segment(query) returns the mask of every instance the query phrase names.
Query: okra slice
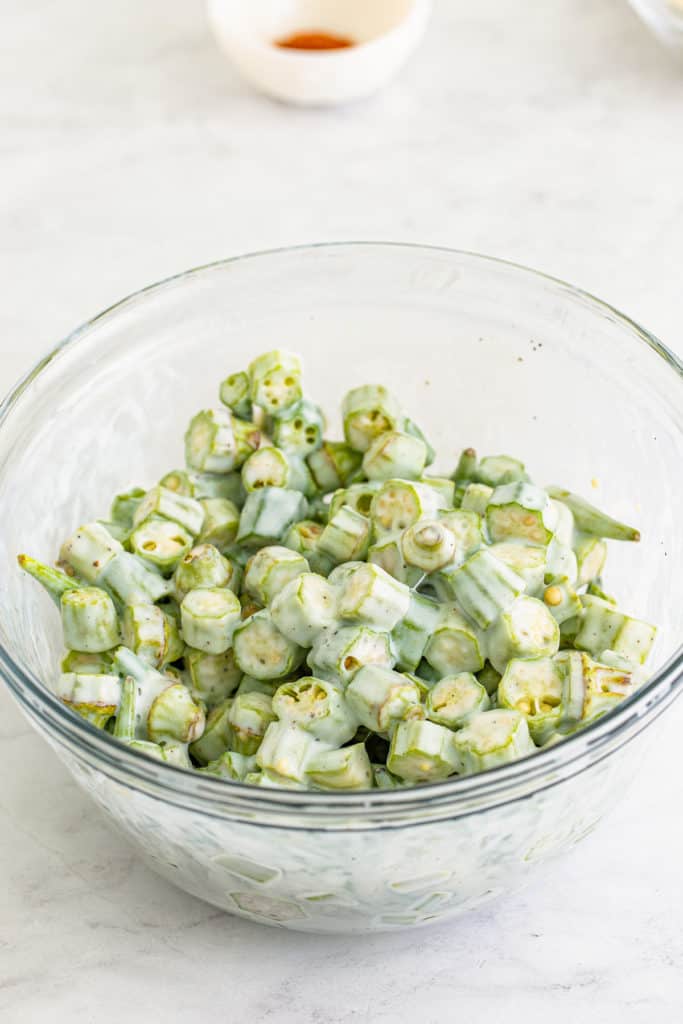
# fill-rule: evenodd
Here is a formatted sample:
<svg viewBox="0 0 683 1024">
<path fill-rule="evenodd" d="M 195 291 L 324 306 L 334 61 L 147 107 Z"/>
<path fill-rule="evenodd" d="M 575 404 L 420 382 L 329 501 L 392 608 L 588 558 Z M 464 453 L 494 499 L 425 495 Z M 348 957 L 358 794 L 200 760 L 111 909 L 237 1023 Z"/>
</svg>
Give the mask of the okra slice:
<svg viewBox="0 0 683 1024">
<path fill-rule="evenodd" d="M 188 648 L 185 653 L 185 664 L 189 674 L 189 687 L 194 699 L 203 703 L 207 708 L 211 709 L 221 703 L 237 689 L 242 679 L 242 673 L 235 659 L 234 652 L 231 648 L 218 655 Z"/>
<path fill-rule="evenodd" d="M 220 757 L 229 749 L 232 736 L 232 731 L 229 719 L 229 714 L 232 703 L 232 698 L 227 698 L 211 710 L 206 718 L 204 730 L 200 737 L 193 742 L 190 747 L 190 752 L 193 758 L 201 765 L 206 765 Z"/>
<path fill-rule="evenodd" d="M 304 658 L 305 650 L 284 635 L 278 628 L 267 609 L 256 613 L 236 627 L 233 638 L 233 646 L 237 663 L 244 673 L 260 680 L 275 680 L 285 678 L 298 668 Z"/>
<path fill-rule="evenodd" d="M 232 501 L 238 509 L 242 508 L 246 499 L 246 494 L 242 481 L 240 470 L 235 470 L 228 473 L 200 473 L 194 472 L 189 475 L 191 479 L 193 491 L 192 496 L 200 500 L 207 498 L 222 498 Z"/>
<path fill-rule="evenodd" d="M 398 581 L 410 587 L 416 587 L 424 577 L 424 571 L 414 566 L 408 565 L 403 554 L 401 539 L 401 532 L 393 534 L 388 534 L 369 546 L 367 556 L 368 563 L 378 566 Z"/>
<path fill-rule="evenodd" d="M 154 603 L 169 596 L 171 589 L 170 582 L 132 553 L 122 551 L 108 562 L 98 578 L 98 583 L 109 591 L 115 601 L 122 605 L 138 603 Z"/>
<path fill-rule="evenodd" d="M 288 639 L 302 647 L 310 648 L 323 630 L 330 629 L 337 621 L 337 601 L 335 591 L 325 578 L 314 573 L 303 573 L 287 582 L 272 599 L 270 606 L 271 617 L 277 627 Z"/>
<path fill-rule="evenodd" d="M 108 651 L 119 643 L 118 619 L 116 609 L 109 594 L 99 587 L 87 586 L 75 580 L 66 573 L 43 564 L 26 555 L 19 555 L 18 560 L 20 567 L 40 583 L 60 607 L 63 634 L 65 647 L 79 652 L 96 654 Z"/>
<path fill-rule="evenodd" d="M 390 749 L 387 759 L 387 769 L 395 776 L 413 782 L 425 782 L 443 779 L 459 771 L 460 761 L 455 744 L 455 735 L 451 730 L 428 720 L 409 720 L 398 723 L 392 737 Z"/>
<path fill-rule="evenodd" d="M 256 548 L 278 543 L 294 523 L 304 518 L 306 513 L 306 500 L 300 492 L 284 488 L 274 488 L 266 487 L 248 495 L 241 513 L 236 543 L 249 548 Z"/>
<path fill-rule="evenodd" d="M 149 741 L 135 740 L 127 744 L 133 749 L 154 759 L 188 770 L 193 767 L 187 753 L 187 748 L 185 744 L 176 742 L 160 744 Z"/>
<path fill-rule="evenodd" d="M 410 604 L 410 589 L 378 566 L 366 563 L 359 566 L 346 576 L 338 591 L 338 613 L 341 619 L 361 622 L 381 630 L 390 631 L 405 615 Z"/>
<path fill-rule="evenodd" d="M 472 482 L 467 485 L 459 496 L 459 508 L 466 511 L 472 511 L 483 517 L 486 513 L 489 502 L 494 492 L 494 488 L 482 483 Z"/>
<path fill-rule="evenodd" d="M 318 739 L 335 747 L 343 745 L 353 738 L 356 732 L 358 723 L 345 694 L 340 687 L 328 681 L 312 677 L 305 677 L 293 682 L 287 682 L 279 686 L 272 699 L 272 709 L 278 718 L 302 729 Z"/>
<path fill-rule="evenodd" d="M 373 784 L 372 767 L 363 743 L 359 743 L 339 749 L 318 752 L 308 761 L 306 776 L 315 786 L 325 789 L 338 789 L 347 790 L 372 788 Z"/>
<path fill-rule="evenodd" d="M 482 712 L 472 717 L 468 724 L 453 735 L 453 741 L 462 763 L 462 769 L 465 774 L 471 774 L 494 768 L 534 753 L 536 749 L 530 735 L 526 719 L 520 712 L 508 709 L 498 709 Z"/>
<path fill-rule="evenodd" d="M 130 677 L 132 684 L 127 686 L 128 691 L 125 709 L 123 695 L 120 716 L 122 712 L 130 733 L 128 739 L 147 739 L 147 721 L 150 708 L 157 696 L 174 683 L 172 679 L 155 669 L 126 647 L 120 645 L 113 654 L 114 667 L 124 677 Z M 126 738 L 122 723 L 117 734 L 120 738 Z M 126 687 L 124 681 L 124 697 Z"/>
<path fill-rule="evenodd" d="M 342 506 L 348 506 L 364 516 L 369 517 L 373 498 L 382 485 L 380 480 L 369 480 L 351 484 L 334 492 L 328 507 L 328 518 L 335 515 Z"/>
<path fill-rule="evenodd" d="M 594 661 L 586 653 L 577 651 L 564 651 L 557 655 L 555 660 L 565 673 L 565 688 L 563 698 L 562 718 L 560 732 L 568 732 L 578 724 L 585 725 L 615 708 L 620 702 L 633 693 L 634 688 L 633 673 Z"/>
<path fill-rule="evenodd" d="M 259 447 L 261 439 L 260 431 L 255 424 L 232 415 L 227 409 L 209 409 L 198 412 L 191 421 L 185 435 L 185 457 L 187 465 L 196 471 L 211 473 L 226 473 L 239 468 L 250 454 Z"/>
<path fill-rule="evenodd" d="M 255 754 L 259 747 L 270 723 L 276 720 L 276 715 L 273 709 L 271 698 L 265 694 L 253 691 L 236 695 L 228 711 L 228 719 L 231 731 L 231 748 L 240 754 L 249 755 Z"/>
<path fill-rule="evenodd" d="M 603 571 L 607 555 L 607 546 L 604 540 L 584 533 L 578 533 L 575 537 L 573 547 L 577 564 L 577 585 L 581 586 L 589 583 L 598 578 Z"/>
<path fill-rule="evenodd" d="M 297 355 L 284 350 L 273 350 L 258 357 L 249 364 L 248 371 L 251 400 L 270 415 L 278 415 L 302 399 L 301 364 Z"/>
<path fill-rule="evenodd" d="M 246 420 L 252 420 L 252 405 L 250 395 L 250 385 L 249 378 L 246 372 L 240 371 L 230 375 L 221 382 L 219 388 L 219 399 L 235 415 Z"/>
<path fill-rule="evenodd" d="M 330 519 L 319 539 L 318 546 L 319 551 L 328 556 L 336 563 L 345 562 L 364 558 L 368 550 L 370 530 L 370 523 L 368 519 L 348 506 L 342 506 Z"/>
<path fill-rule="evenodd" d="M 542 656 L 528 659 L 512 659 L 506 667 L 498 688 L 498 707 L 517 711 L 525 716 L 532 737 L 536 744 L 542 745 L 546 742 L 561 723 L 563 714 L 563 700 L 565 692 L 563 673 L 560 667 L 552 658 Z"/>
<path fill-rule="evenodd" d="M 190 591 L 205 588 L 228 588 L 234 590 L 238 587 L 239 574 L 232 562 L 227 558 L 212 544 L 203 543 L 194 547 L 180 560 L 173 577 L 173 586 L 176 597 L 181 602 Z"/>
<path fill-rule="evenodd" d="M 511 483 L 527 481 L 528 477 L 523 462 L 506 455 L 483 457 L 476 468 L 476 478 L 478 482 L 485 484 L 494 488 Z"/>
<path fill-rule="evenodd" d="M 80 527 L 61 547 L 58 564 L 90 583 L 97 583 L 101 578 L 105 570 L 114 558 L 123 552 L 123 546 L 110 535 L 105 528 L 98 523 L 89 523 Z"/>
<path fill-rule="evenodd" d="M 112 502 L 110 510 L 110 518 L 116 523 L 128 530 L 132 529 L 134 513 L 140 502 L 144 497 L 146 492 L 143 488 L 135 487 L 128 491 L 116 495 Z"/>
<path fill-rule="evenodd" d="M 204 523 L 198 538 L 200 544 L 210 544 L 216 548 L 222 553 L 229 549 L 235 539 L 239 525 L 240 511 L 234 502 L 226 498 L 214 497 L 200 499 L 200 503 L 204 511 Z"/>
<path fill-rule="evenodd" d="M 90 675 L 106 675 L 111 673 L 112 665 L 112 657 L 110 651 L 93 653 L 68 650 L 60 662 L 60 669 L 62 674 L 71 673 Z"/>
<path fill-rule="evenodd" d="M 362 455 L 344 442 L 333 442 L 325 441 L 320 448 L 309 455 L 306 460 L 316 486 L 321 493 L 326 494 L 344 487 L 348 484 L 361 465 Z"/>
<path fill-rule="evenodd" d="M 402 430 L 406 433 L 418 439 L 424 443 L 426 450 L 426 465 L 428 466 L 433 463 L 436 455 L 435 450 L 418 424 L 409 417 L 404 415 Z"/>
<path fill-rule="evenodd" d="M 160 607 L 146 603 L 129 605 L 124 610 L 121 626 L 123 644 L 138 655 L 142 660 L 157 668 L 180 658 L 184 652 L 184 644 L 178 630 L 178 626 L 173 616 L 166 614 Z"/>
<path fill-rule="evenodd" d="M 380 385 L 365 385 L 351 390 L 345 396 L 342 402 L 342 411 L 345 438 L 348 444 L 357 451 L 366 452 L 376 438 L 389 431 L 400 429 L 404 420 L 399 404 L 386 388 Z"/>
<path fill-rule="evenodd" d="M 492 704 L 485 688 L 472 673 L 463 672 L 452 675 L 445 676 L 428 691 L 425 702 L 427 719 L 454 730 L 462 727 L 477 713 L 488 710 Z"/>
<path fill-rule="evenodd" d="M 326 577 L 334 565 L 333 559 L 319 550 L 319 540 L 324 528 L 324 524 L 308 519 L 293 524 L 282 538 L 282 545 L 303 555 L 307 560 L 312 571 Z"/>
<path fill-rule="evenodd" d="M 263 605 L 268 605 L 290 581 L 305 573 L 309 573 L 309 565 L 304 557 L 286 547 L 274 545 L 262 548 L 252 556 L 247 564 L 244 577 L 244 589 Z"/>
<path fill-rule="evenodd" d="M 382 481 L 396 478 L 417 480 L 422 474 L 426 465 L 427 449 L 423 441 L 409 434 L 396 430 L 391 430 L 376 437 L 364 454 L 362 467 L 366 477 L 370 480 Z"/>
<path fill-rule="evenodd" d="M 107 723 L 116 713 L 120 702 L 121 684 L 118 676 L 107 674 L 95 674 L 76 672 L 61 673 L 53 691 L 59 700 L 96 727 L 103 729 Z"/>
<path fill-rule="evenodd" d="M 560 542 L 557 538 L 553 537 L 546 548 L 546 565 L 544 577 L 544 583 L 549 584 L 559 581 L 566 580 L 573 583 L 577 580 L 578 572 L 577 558 L 571 547 Z"/>
<path fill-rule="evenodd" d="M 486 510 L 486 521 L 489 534 L 493 543 L 515 539 L 534 544 L 545 545 L 551 540 L 557 520 L 557 514 L 546 492 L 532 484 L 522 481 L 518 481 L 496 487 L 489 500 Z"/>
<path fill-rule="evenodd" d="M 575 639 L 576 647 L 597 656 L 606 648 L 626 658 L 635 665 L 642 665 L 648 657 L 656 636 L 656 627 L 634 617 L 624 614 L 602 599 L 585 594 L 581 599 L 583 608 L 578 632 Z"/>
<path fill-rule="evenodd" d="M 322 447 L 325 419 L 320 407 L 308 399 L 304 398 L 275 417 L 272 432 L 274 444 L 278 447 L 301 458 L 305 458 Z"/>
<path fill-rule="evenodd" d="M 467 616 L 481 628 L 486 629 L 501 615 L 524 590 L 524 580 L 495 556 L 488 549 L 481 549 L 472 556 L 450 576 L 450 585 L 456 600 Z"/>
<path fill-rule="evenodd" d="M 384 789 L 393 789 L 405 787 L 406 782 L 390 772 L 385 765 L 379 764 L 372 764 L 372 769 L 375 788 Z"/>
<path fill-rule="evenodd" d="M 358 670 L 346 689 L 346 698 L 349 706 L 359 723 L 373 732 L 387 736 L 391 735 L 397 723 L 408 715 L 410 711 L 420 704 L 420 690 L 414 681 L 399 673 L 377 665 L 365 665 Z"/>
<path fill-rule="evenodd" d="M 544 589 L 543 594 L 543 601 L 559 625 L 569 619 L 581 614 L 582 608 L 581 600 L 570 583 L 565 580 L 559 580 Z"/>
<path fill-rule="evenodd" d="M 293 782 L 305 782 L 306 770 L 312 758 L 328 747 L 311 734 L 286 721 L 277 721 L 270 724 L 256 755 L 257 764 L 263 771 L 272 775 L 276 780 L 281 779 Z"/>
<path fill-rule="evenodd" d="M 555 486 L 551 486 L 546 489 L 550 497 L 566 505 L 572 512 L 577 529 L 585 533 L 602 538 L 626 541 L 640 541 L 640 534 L 638 530 L 614 519 L 593 506 L 579 496 L 565 489 Z"/>
<path fill-rule="evenodd" d="M 147 492 L 135 511 L 132 524 L 137 527 L 152 517 L 156 517 L 170 521 L 179 525 L 192 535 L 196 536 L 200 533 L 204 519 L 204 511 L 200 503 L 193 498 L 185 496 L 159 485 Z"/>
<path fill-rule="evenodd" d="M 439 494 L 445 509 L 450 510 L 454 508 L 454 483 L 450 478 L 438 476 L 424 475 L 419 478 L 419 482 L 430 487 Z"/>
<path fill-rule="evenodd" d="M 436 670 L 440 677 L 465 672 L 477 672 L 484 666 L 484 656 L 482 639 L 475 627 L 452 605 L 442 605 L 440 618 L 427 642 L 424 652 L 424 658 Z"/>
<path fill-rule="evenodd" d="M 168 742 L 191 743 L 201 737 L 205 724 L 205 716 L 201 706 L 196 703 L 187 689 L 182 683 L 176 683 L 166 688 L 155 698 L 150 707 L 147 718 L 147 731 L 151 742 L 164 743 Z"/>
<path fill-rule="evenodd" d="M 407 564 L 418 568 L 427 573 L 435 572 L 452 562 L 456 554 L 456 538 L 444 523 L 435 519 L 423 519 L 415 523 L 402 533 L 401 544 L 403 556 Z"/>
<path fill-rule="evenodd" d="M 508 662 L 514 658 L 528 658 L 553 655 L 558 651 L 560 639 L 559 625 L 544 602 L 532 597 L 522 595 L 515 599 L 490 628 L 486 636 L 488 658 L 497 670 L 503 673 Z"/>
<path fill-rule="evenodd" d="M 348 683 L 362 666 L 375 665 L 392 668 L 395 662 L 387 634 L 374 631 L 366 627 L 356 626 L 344 626 L 331 630 L 323 631 L 315 641 L 307 659 L 307 663 L 315 676 Z"/>
<path fill-rule="evenodd" d="M 378 537 L 384 535 L 405 530 L 419 520 L 427 518 L 436 518 L 437 512 L 445 506 L 443 499 L 434 489 L 422 483 L 395 479 L 385 482 L 374 496 L 371 505 L 371 518 L 374 529 Z"/>
<path fill-rule="evenodd" d="M 153 568 L 165 575 L 171 574 L 180 560 L 193 546 L 193 535 L 177 523 L 164 519 L 152 517 L 140 523 L 130 534 L 129 543 L 132 552 Z"/>
<path fill-rule="evenodd" d="M 288 488 L 310 496 L 314 495 L 315 487 L 311 473 L 303 459 L 273 446 L 263 446 L 249 456 L 242 467 L 242 480 L 247 494 L 266 487 L 275 488 Z"/>
<path fill-rule="evenodd" d="M 238 781 L 244 781 L 246 776 L 256 768 L 256 757 L 248 756 L 229 750 L 223 753 L 217 758 L 211 761 L 204 767 L 197 769 L 201 773 Z"/>
<path fill-rule="evenodd" d="M 409 606 L 403 617 L 394 627 L 391 633 L 391 643 L 396 659 L 397 668 L 403 672 L 414 672 L 422 659 L 427 645 L 441 619 L 442 613 L 440 605 L 426 596 L 411 591 Z"/>
<path fill-rule="evenodd" d="M 219 655 L 225 652 L 231 646 L 233 635 L 241 617 L 241 608 L 239 600 L 233 592 L 225 588 L 215 587 L 195 589 L 186 594 L 181 603 L 181 620 L 183 637 L 188 646 L 212 654 Z"/>
<path fill-rule="evenodd" d="M 524 580 L 526 593 L 533 596 L 543 593 L 546 568 L 547 549 L 545 547 L 516 541 L 495 543 L 490 546 L 490 552 L 498 559 L 505 564 Z"/>
</svg>

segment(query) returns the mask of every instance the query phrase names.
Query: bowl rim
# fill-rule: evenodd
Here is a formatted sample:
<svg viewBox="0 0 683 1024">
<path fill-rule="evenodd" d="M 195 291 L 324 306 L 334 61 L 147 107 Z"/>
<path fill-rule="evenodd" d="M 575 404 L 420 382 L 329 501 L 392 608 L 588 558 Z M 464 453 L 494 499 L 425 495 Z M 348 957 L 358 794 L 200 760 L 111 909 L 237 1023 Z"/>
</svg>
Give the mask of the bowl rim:
<svg viewBox="0 0 683 1024">
<path fill-rule="evenodd" d="M 51 733 L 59 734 L 73 752 L 83 751 L 82 761 L 142 791 L 222 816 L 246 809 L 249 818 L 262 809 L 289 816 L 293 813 L 326 821 L 350 818 L 363 823 L 378 815 L 383 824 L 428 807 L 445 809 L 450 817 L 528 796 L 577 774 L 631 740 L 683 692 L 683 643 L 638 691 L 617 708 L 557 744 L 508 764 L 470 776 L 452 776 L 445 780 L 392 790 L 332 791 L 262 788 L 236 781 L 204 775 L 151 759 L 73 713 L 0 642 L 0 673 L 25 713 Z M 559 278 L 506 259 L 452 247 L 395 241 L 349 240 L 276 247 L 215 260 L 166 277 L 129 294 L 77 326 L 32 366 L 8 392 L 0 404 L 0 432 L 27 388 L 63 350 L 74 348 L 98 323 L 157 292 L 188 279 L 236 263 L 315 251 L 366 248 L 407 250 L 437 253 L 502 267 L 552 285 L 615 319 L 658 355 L 683 381 L 683 361 L 636 321 L 603 300 Z"/>
<path fill-rule="evenodd" d="M 404 16 L 391 27 L 368 39 L 353 43 L 352 47 L 326 50 L 317 50 L 291 49 L 279 47 L 272 42 L 241 32 L 232 32 L 231 39 L 239 49 L 248 49 L 272 59 L 291 62 L 300 59 L 311 63 L 320 60 L 327 62 L 354 59 L 358 53 L 375 53 L 378 48 L 395 42 L 405 36 L 416 33 L 421 34 L 426 27 L 432 11 L 433 0 L 409 0 L 409 8 Z M 208 0 L 207 11 L 212 28 L 218 33 L 227 33 L 229 20 L 220 0 Z M 286 247 L 287 248 L 300 248 L 306 245 Z M 270 253 L 275 250 L 263 250 Z"/>
</svg>

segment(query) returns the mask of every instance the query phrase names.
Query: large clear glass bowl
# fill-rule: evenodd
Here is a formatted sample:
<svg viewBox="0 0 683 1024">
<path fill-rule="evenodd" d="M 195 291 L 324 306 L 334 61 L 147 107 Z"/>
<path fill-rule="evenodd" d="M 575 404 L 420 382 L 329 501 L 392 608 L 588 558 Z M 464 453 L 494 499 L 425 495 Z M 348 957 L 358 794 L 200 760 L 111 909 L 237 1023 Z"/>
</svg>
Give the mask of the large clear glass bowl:
<svg viewBox="0 0 683 1024">
<path fill-rule="evenodd" d="M 87 323 L 43 360 L 11 394 L 0 409 L 0 671 L 23 710 L 92 797 L 162 875 L 204 900 L 251 919 L 301 930 L 362 931 L 404 927 L 447 918 L 517 885 L 531 867 L 580 841 L 620 796 L 635 771 L 648 728 L 681 690 L 682 406 L 681 363 L 646 331 L 607 305 L 554 279 L 491 258 L 434 248 L 375 244 L 339 244 L 265 253 L 202 267 L 137 293 Z M 439 453 L 438 467 L 450 470 L 462 446 L 523 456 L 534 478 L 575 488 L 642 528 L 640 545 L 613 545 L 607 581 L 631 611 L 660 625 L 651 681 L 614 713 L 547 752 L 481 775 L 407 790 L 331 794 L 259 789 L 189 773 L 148 760 L 72 714 L 49 693 L 60 651 L 59 619 L 46 596 L 16 569 L 15 554 L 25 550 L 51 560 L 62 538 L 81 522 L 106 512 L 111 494 L 131 484 L 150 483 L 182 461 L 182 430 L 194 410 L 215 402 L 217 382 L 228 372 L 243 367 L 254 354 L 276 346 L 293 348 L 304 357 L 308 392 L 333 411 L 346 388 L 368 381 L 385 382 L 426 429 Z"/>
</svg>

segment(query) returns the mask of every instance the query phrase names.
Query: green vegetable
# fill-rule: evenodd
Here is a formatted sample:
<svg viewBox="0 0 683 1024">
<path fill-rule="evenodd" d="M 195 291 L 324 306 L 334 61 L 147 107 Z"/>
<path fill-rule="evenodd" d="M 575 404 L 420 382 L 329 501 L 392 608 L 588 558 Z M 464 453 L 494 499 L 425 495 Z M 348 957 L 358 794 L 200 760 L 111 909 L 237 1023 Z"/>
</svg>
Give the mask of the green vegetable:
<svg viewBox="0 0 683 1024">
<path fill-rule="evenodd" d="M 65 705 L 134 750 L 163 763 L 223 780 L 277 789 L 337 790 L 396 789 L 498 767 L 566 737 L 616 707 L 643 682 L 656 628 L 622 611 L 602 583 L 608 539 L 637 540 L 638 531 L 614 520 L 569 491 L 537 486 L 517 457 L 463 451 L 451 477 L 425 474 L 436 453 L 397 398 L 380 385 L 356 386 L 342 400 L 343 441 L 326 440 L 324 411 L 305 395 L 299 358 L 274 349 L 219 383 L 220 407 L 196 412 L 185 434 L 186 468 L 172 469 L 146 490 L 136 487 L 115 496 L 109 513 L 82 525 L 62 544 L 57 569 L 22 554 L 19 566 L 42 585 L 60 609 L 66 649 L 55 691 Z"/>
</svg>

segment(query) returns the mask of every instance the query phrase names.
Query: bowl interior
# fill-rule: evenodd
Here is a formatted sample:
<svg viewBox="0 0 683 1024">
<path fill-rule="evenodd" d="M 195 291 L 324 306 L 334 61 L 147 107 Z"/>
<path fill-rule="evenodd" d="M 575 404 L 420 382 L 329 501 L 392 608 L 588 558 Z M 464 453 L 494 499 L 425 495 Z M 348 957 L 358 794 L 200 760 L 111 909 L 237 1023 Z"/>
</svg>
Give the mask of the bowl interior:
<svg viewBox="0 0 683 1024">
<path fill-rule="evenodd" d="M 661 665 L 679 645 L 682 537 L 677 516 L 683 506 L 680 467 L 683 432 L 680 369 L 661 356 L 638 328 L 604 305 L 555 281 L 508 264 L 457 252 L 408 246 L 343 244 L 269 253 L 210 266 L 146 290 L 91 322 L 33 373 L 0 422 L 0 640 L 22 666 L 44 681 L 53 679 L 61 647 L 58 617 L 48 599 L 16 567 L 16 554 L 25 550 L 51 562 L 62 539 L 82 522 L 106 516 L 112 495 L 135 484 L 151 485 L 163 472 L 183 464 L 183 431 L 194 410 L 216 404 L 218 381 L 270 347 L 287 347 L 302 354 L 308 393 L 329 411 L 329 436 L 340 436 L 339 401 L 346 389 L 364 382 L 386 383 L 429 435 L 439 454 L 435 469 L 450 473 L 462 447 L 472 445 L 482 453 L 509 453 L 523 458 L 535 480 L 568 486 L 642 529 L 640 545 L 611 544 L 605 583 L 625 608 L 660 625 L 652 668 Z"/>
<path fill-rule="evenodd" d="M 368 42 L 394 29 L 407 17 L 414 5 L 414 0 L 373 0 L 372 4 L 364 0 L 264 0 L 257 4 L 246 4 L 240 0 L 213 0 L 213 13 L 232 25 L 233 29 L 268 43 L 296 32 L 325 31 L 351 38 L 356 42 Z"/>
</svg>

